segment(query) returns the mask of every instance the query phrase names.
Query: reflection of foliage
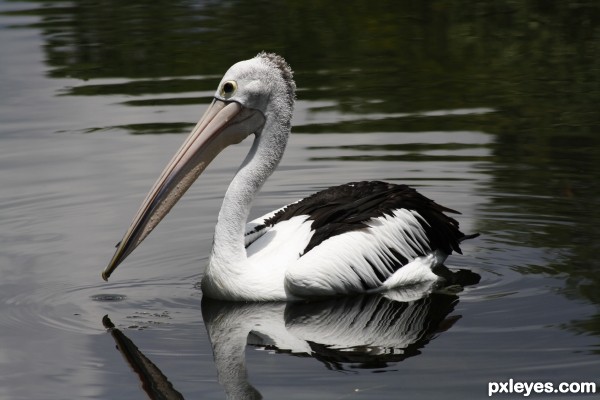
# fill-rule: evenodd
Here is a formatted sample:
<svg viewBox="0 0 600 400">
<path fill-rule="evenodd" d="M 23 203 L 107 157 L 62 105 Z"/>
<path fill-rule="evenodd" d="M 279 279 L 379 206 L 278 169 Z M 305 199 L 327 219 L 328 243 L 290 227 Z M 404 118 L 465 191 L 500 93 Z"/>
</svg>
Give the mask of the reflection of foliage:
<svg viewBox="0 0 600 400">
<path fill-rule="evenodd" d="M 146 134 L 150 133 L 155 134 L 162 134 L 182 133 L 189 132 L 193 128 L 194 124 L 180 123 L 149 123 L 145 124 L 131 124 L 124 126 L 112 126 L 109 128 L 89 128 L 84 132 L 89 133 L 111 129 L 118 129 L 129 130 L 133 134 Z"/>
<path fill-rule="evenodd" d="M 281 52 L 296 70 L 300 99 L 325 101 L 333 111 L 350 114 L 379 113 L 382 117 L 300 126 L 295 132 L 382 132 L 456 130 L 484 131 L 496 135 L 488 196 L 493 200 L 486 208 L 491 217 L 480 223 L 479 231 L 501 231 L 515 242 L 523 242 L 532 247 L 557 249 L 563 257 L 546 267 L 544 273 L 568 273 L 567 294 L 582 297 L 599 304 L 596 290 L 600 283 L 597 249 L 600 214 L 598 207 L 600 167 L 597 160 L 600 143 L 600 1 L 558 2 L 504 0 L 491 2 L 436 1 L 352 0 L 340 4 L 324 1 L 183 1 L 78 1 L 70 3 L 35 0 L 39 8 L 3 14 L 38 16 L 45 42 L 44 50 L 51 77 L 100 78 L 127 78 L 126 82 L 113 84 L 93 83 L 66 90 L 65 95 L 116 95 L 181 94 L 194 91 L 213 91 L 216 78 L 232 63 L 263 50 Z M 487 107 L 497 111 L 480 114 L 429 116 L 419 115 L 420 111 L 467 109 Z M 134 99 L 125 105 L 188 104 L 199 99 L 174 96 L 168 99 Z M 149 124 L 128 128 L 136 132 L 180 130 L 185 126 Z M 600 322 L 589 321 L 574 325 L 587 331 L 600 332 Z M 540 273 L 531 266 L 522 272 Z M 407 117 L 386 116 L 406 112 Z"/>
<path fill-rule="evenodd" d="M 211 91 L 211 96 L 215 86 L 214 79 L 164 79 L 160 80 L 134 80 L 125 82 L 111 83 L 93 84 L 69 88 L 66 95 L 80 95 L 84 96 L 101 95 L 106 96 L 125 93 L 131 95 L 155 94 L 168 93 L 180 93 L 189 92 L 191 86 L 196 90 L 202 89 Z"/>
<path fill-rule="evenodd" d="M 545 92 L 549 84 L 565 89 L 563 78 L 581 86 L 581 90 L 570 90 L 565 94 L 586 92 L 595 87 L 600 60 L 593 55 L 600 53 L 600 5 L 593 1 L 574 4 L 565 1 L 554 4 L 510 1 L 470 3 L 451 1 L 408 2 L 356 0 L 344 3 L 343 7 L 327 2 L 307 1 L 288 1 L 284 3 L 263 1 L 210 2 L 197 6 L 187 1 L 108 2 L 77 1 L 67 8 L 62 1 L 52 8 L 52 2 L 44 1 L 39 9 L 20 13 L 39 14 L 47 42 L 46 51 L 55 76 L 73 76 L 84 78 L 115 76 L 174 76 L 219 73 L 231 63 L 265 48 L 283 53 L 299 71 L 335 70 L 342 74 L 322 74 L 319 80 L 351 94 L 355 84 L 370 88 L 369 92 L 388 96 L 411 83 L 429 91 L 437 91 L 443 86 L 447 93 L 440 100 L 444 106 L 449 93 L 468 101 L 469 87 L 464 84 L 471 82 L 486 83 L 497 91 L 524 93 L 522 82 L 539 89 L 529 93 Z M 361 69 L 363 79 L 355 80 L 352 69 Z"/>
<path fill-rule="evenodd" d="M 304 100 L 332 98 L 343 112 L 391 112 L 490 106 L 502 112 L 479 123 L 484 130 L 512 135 L 511 142 L 524 140 L 520 132 L 542 129 L 554 131 L 566 129 L 588 132 L 598 128 L 597 107 L 599 103 L 600 47 L 600 5 L 596 2 L 559 2 L 555 4 L 510 1 L 465 3 L 454 1 L 409 2 L 353 0 L 341 6 L 329 2 L 305 1 L 272 2 L 268 1 L 207 2 L 198 4 L 186 1 L 108 2 L 77 1 L 67 8 L 62 2 L 39 1 L 40 8 L 14 13 L 39 15 L 46 42 L 45 49 L 52 76 L 81 78 L 122 77 L 129 78 L 220 74 L 234 61 L 247 58 L 264 49 L 283 53 L 298 72 L 297 76 Z"/>
</svg>

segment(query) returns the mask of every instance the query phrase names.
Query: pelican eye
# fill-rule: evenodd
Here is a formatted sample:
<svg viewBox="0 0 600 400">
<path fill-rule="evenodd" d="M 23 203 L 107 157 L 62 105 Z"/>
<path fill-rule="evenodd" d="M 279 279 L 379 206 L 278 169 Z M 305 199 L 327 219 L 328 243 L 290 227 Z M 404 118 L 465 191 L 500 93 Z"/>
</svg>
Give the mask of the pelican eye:
<svg viewBox="0 0 600 400">
<path fill-rule="evenodd" d="M 220 92 L 221 96 L 227 99 L 232 97 L 236 91 L 237 89 L 237 85 L 236 81 L 228 81 L 223 84 L 223 85 Z"/>
</svg>

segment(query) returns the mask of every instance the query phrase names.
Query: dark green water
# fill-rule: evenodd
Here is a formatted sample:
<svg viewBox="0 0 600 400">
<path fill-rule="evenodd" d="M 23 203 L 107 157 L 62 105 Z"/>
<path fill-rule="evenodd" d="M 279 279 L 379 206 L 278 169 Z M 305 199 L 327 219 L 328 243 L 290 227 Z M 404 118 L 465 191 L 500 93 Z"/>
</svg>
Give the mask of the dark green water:
<svg viewBox="0 0 600 400">
<path fill-rule="evenodd" d="M 0 316 L 0 399 L 146 398 L 148 389 L 129 365 L 131 359 L 150 360 L 161 373 L 144 373 L 164 383 L 171 398 L 233 398 L 260 394 L 266 399 L 372 399 L 485 398 L 489 382 L 600 382 L 600 246 L 600 5 L 596 2 L 400 2 L 128 1 L 0 1 L 0 216 Z M 246 305 L 234 307 L 204 303 L 198 285 L 209 255 L 213 229 L 222 194 L 250 144 L 229 149 L 211 165 L 174 211 L 106 284 L 99 276 L 150 185 L 209 103 L 220 77 L 232 63 L 252 57 L 262 49 L 282 54 L 295 70 L 298 98 L 289 147 L 280 168 L 266 184 L 251 216 L 257 216 L 322 188 L 352 180 L 373 179 L 407 183 L 446 206 L 460 210 L 463 230 L 482 234 L 464 246 L 464 256 L 451 256 L 448 266 L 466 268 L 482 277 L 455 298 L 431 298 L 409 303 L 367 299 L 304 308 L 281 305 Z M 350 316 L 378 320 L 381 331 L 355 332 L 343 323 Z M 223 362 L 207 337 L 217 331 L 229 333 L 219 337 L 239 358 Z M 356 346 L 339 332 L 357 336 L 370 334 L 370 345 Z M 587 398 L 581 394 L 534 394 L 530 397 Z M 234 338 L 248 335 L 248 348 L 236 348 Z M 397 316 L 395 325 L 378 313 L 382 308 Z M 128 360 L 115 349 L 115 342 L 131 352 Z M 521 398 L 523 394 L 497 394 L 498 398 Z M 106 314 L 117 330 L 106 331 Z"/>
</svg>

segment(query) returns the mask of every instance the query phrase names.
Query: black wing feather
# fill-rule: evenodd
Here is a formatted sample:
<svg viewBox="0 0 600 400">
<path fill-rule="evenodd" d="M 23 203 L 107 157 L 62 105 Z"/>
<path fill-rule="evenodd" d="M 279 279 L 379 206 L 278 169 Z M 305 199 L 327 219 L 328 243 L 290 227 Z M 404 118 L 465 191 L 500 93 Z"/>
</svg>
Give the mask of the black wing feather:
<svg viewBox="0 0 600 400">
<path fill-rule="evenodd" d="M 350 183 L 329 188 L 314 194 L 281 210 L 265 221 L 263 225 L 255 228 L 255 231 L 301 215 L 308 215 L 312 222 L 311 229 L 315 232 L 303 252 L 306 253 L 330 237 L 352 231 L 367 228 L 369 220 L 387 215 L 392 215 L 395 209 L 404 209 L 416 211 L 423 219 L 422 224 L 429 242 L 430 249 L 439 249 L 448 254 L 454 251 L 462 254 L 459 245 L 461 241 L 478 235 L 465 235 L 459 229 L 457 221 L 444 213 L 461 214 L 454 210 L 442 206 L 422 195 L 412 188 L 406 185 L 393 184 L 379 181 L 364 181 Z"/>
</svg>

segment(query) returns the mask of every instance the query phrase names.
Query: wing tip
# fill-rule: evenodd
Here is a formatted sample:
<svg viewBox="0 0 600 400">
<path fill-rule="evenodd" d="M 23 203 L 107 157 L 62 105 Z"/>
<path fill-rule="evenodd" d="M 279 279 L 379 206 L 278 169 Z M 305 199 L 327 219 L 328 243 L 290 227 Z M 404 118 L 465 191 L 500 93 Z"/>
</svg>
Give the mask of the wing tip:
<svg viewBox="0 0 600 400">
<path fill-rule="evenodd" d="M 462 243 L 463 241 L 476 238 L 480 236 L 480 233 L 476 233 L 472 234 L 464 235 L 462 237 L 458 239 L 459 243 Z"/>
</svg>

